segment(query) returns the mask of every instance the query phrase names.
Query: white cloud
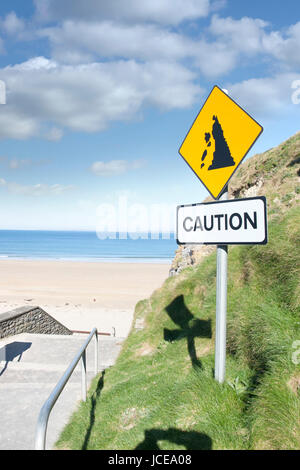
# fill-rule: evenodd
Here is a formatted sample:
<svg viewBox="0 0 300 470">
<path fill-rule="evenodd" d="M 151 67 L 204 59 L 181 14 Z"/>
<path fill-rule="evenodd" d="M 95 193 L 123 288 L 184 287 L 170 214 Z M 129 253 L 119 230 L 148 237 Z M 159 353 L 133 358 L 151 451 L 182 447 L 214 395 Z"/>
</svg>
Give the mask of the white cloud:
<svg viewBox="0 0 300 470">
<path fill-rule="evenodd" d="M 1 28 L 6 34 L 11 35 L 15 35 L 23 31 L 25 25 L 23 20 L 17 17 L 14 11 L 12 11 L 6 15 L 4 19 L 0 21 L 0 26 Z"/>
<path fill-rule="evenodd" d="M 60 141 L 63 136 L 63 130 L 56 127 L 53 127 L 45 133 L 45 138 L 50 141 L 56 142 Z"/>
<path fill-rule="evenodd" d="M 37 33 L 42 37 L 48 37 L 51 45 L 53 58 L 60 63 L 70 64 L 85 63 L 105 59 L 112 60 L 117 57 L 147 62 L 153 61 L 163 63 L 179 63 L 190 60 L 190 65 L 194 64 L 203 75 L 210 77 L 216 77 L 228 72 L 236 65 L 238 54 L 235 48 L 229 46 L 222 40 L 210 42 L 204 39 L 197 40 L 169 30 L 159 25 L 139 24 L 131 25 L 112 22 L 100 22 L 72 21 L 68 20 L 60 26 L 42 29 Z"/>
<path fill-rule="evenodd" d="M 271 31 L 271 25 L 262 19 L 245 17 L 238 19 L 213 15 L 209 27 L 190 35 L 171 27 L 185 20 L 194 20 L 224 6 L 224 2 L 214 2 L 195 0 L 136 0 L 105 2 L 93 0 L 79 1 L 35 0 L 39 18 L 53 23 L 48 28 L 40 24 L 35 33 L 35 39 L 48 38 L 53 58 L 34 57 L 20 64 L 0 69 L 0 77 L 7 85 L 7 99 L 6 112 L 0 115 L 0 138 L 26 138 L 37 136 L 54 141 L 60 140 L 66 130 L 85 132 L 98 132 L 104 130 L 114 121 L 126 121 L 139 116 L 145 107 L 150 106 L 165 110 L 180 109 L 192 106 L 203 91 L 199 84 L 202 75 L 211 79 L 227 75 L 238 66 L 249 65 L 249 59 L 272 66 L 276 63 L 278 76 L 296 69 L 300 63 L 298 51 L 300 44 L 300 22 L 283 31 Z M 4 19 L 6 31 L 25 33 L 23 22 L 11 13 Z M 257 90 L 267 88 L 266 79 L 258 79 L 234 86 L 247 99 L 245 89 L 249 87 Z M 270 110 L 277 106 L 282 100 L 276 97 L 283 94 L 271 90 L 265 92 L 270 100 Z M 280 81 L 278 77 L 272 81 L 275 89 Z"/>
<path fill-rule="evenodd" d="M 300 21 L 287 29 L 284 35 L 279 32 L 272 32 L 267 36 L 263 39 L 263 44 L 265 51 L 272 55 L 281 62 L 289 67 L 300 67 L 300 56 L 299 52 L 300 44 Z"/>
<path fill-rule="evenodd" d="M 0 138 L 26 138 L 42 134 L 42 124 L 47 123 L 57 129 L 67 128 L 74 131 L 97 132 L 105 129 L 111 121 L 132 119 L 144 106 L 154 106 L 164 110 L 189 107 L 193 102 L 201 89 L 193 83 L 195 75 L 182 65 L 175 63 L 158 62 L 140 63 L 122 60 L 102 63 L 92 63 L 84 65 L 61 65 L 54 61 L 39 57 L 18 65 L 6 67 L 0 70 L 0 78 L 5 81 L 7 89 L 7 102 L 4 113 L 0 115 Z M 61 137 L 58 132 L 55 137 Z"/>
<path fill-rule="evenodd" d="M 34 185 L 24 185 L 14 182 L 9 182 L 1 178 L 0 181 L 0 185 L 12 193 L 20 195 L 33 196 L 59 195 L 75 188 L 73 185 L 67 185 L 55 184 L 51 185 L 38 183 Z"/>
<path fill-rule="evenodd" d="M 176 60 L 195 55 L 197 47 L 197 44 L 189 38 L 157 25 L 141 24 L 130 25 L 108 21 L 97 22 L 93 21 L 77 21 L 69 20 L 64 22 L 61 26 L 46 28 L 39 30 L 38 35 L 42 37 L 45 36 L 49 38 L 51 44 L 53 57 L 57 60 L 64 63 L 68 62 L 73 63 L 88 62 L 97 58 L 108 58 L 119 57 L 132 59 L 151 60 L 157 61 L 162 59 L 166 61 Z"/>
<path fill-rule="evenodd" d="M 233 19 L 230 17 L 224 18 L 214 15 L 212 18 L 211 24 L 209 30 L 213 35 L 219 38 L 227 48 L 233 49 L 236 52 L 243 52 L 249 54 L 255 54 L 263 52 L 263 40 L 265 36 L 265 29 L 269 24 L 264 20 L 245 17 L 238 20 Z"/>
<path fill-rule="evenodd" d="M 173 31 L 164 25 L 142 23 L 132 24 L 109 20 L 67 20 L 56 26 L 41 29 L 36 33 L 40 37 L 47 37 L 50 42 L 53 58 L 60 63 L 80 64 L 105 59 L 123 58 L 141 61 L 152 61 L 185 63 L 185 67 L 191 69 L 194 64 L 204 77 L 219 77 L 232 71 L 236 66 L 249 63 L 249 57 L 263 57 L 275 58 L 282 64 L 296 65 L 300 63 L 298 51 L 300 44 L 300 23 L 289 28 L 286 34 L 287 40 L 277 31 L 268 32 L 269 25 L 265 20 L 246 17 L 237 20 L 230 17 L 222 18 L 214 14 L 206 34 L 202 33 L 198 39 Z"/>
<path fill-rule="evenodd" d="M 213 12 L 216 11 L 220 10 L 226 7 L 227 3 L 227 0 L 214 0 L 211 4 L 210 10 Z"/>
<path fill-rule="evenodd" d="M 21 139 L 26 139 L 34 136 L 38 134 L 39 127 L 39 123 L 37 119 L 32 117 L 29 109 L 26 111 L 17 106 L 7 103 L 5 106 L 5 113 L 3 112 L 0 113 L 0 138 Z"/>
<path fill-rule="evenodd" d="M 43 164 L 48 164 L 50 160 L 48 159 L 39 159 L 33 160 L 29 158 L 23 158 L 23 159 L 12 157 L 14 158 L 10 158 L 5 156 L 0 156 L 0 163 L 8 168 L 8 169 L 13 170 L 19 170 L 19 169 L 35 167 L 45 165 Z"/>
<path fill-rule="evenodd" d="M 300 45 L 300 22 L 291 26 L 284 31 L 268 31 L 270 28 L 270 24 L 263 20 L 246 17 L 236 20 L 229 17 L 223 18 L 213 15 L 209 31 L 226 45 L 226 47 L 237 54 L 252 55 L 265 55 L 278 60 L 281 66 L 286 66 L 291 68 L 300 66 L 300 56 L 298 52 Z"/>
<path fill-rule="evenodd" d="M 57 63 L 42 56 L 38 56 L 40 57 L 34 57 L 22 63 L 7 67 L 3 70 L 27 71 L 42 70 L 49 70 L 57 68 Z"/>
<path fill-rule="evenodd" d="M 30 159 L 16 159 L 14 158 L 10 160 L 8 164 L 10 169 L 19 169 L 27 166 L 31 166 L 32 162 Z"/>
<path fill-rule="evenodd" d="M 93 0 L 63 0 L 34 0 L 37 11 L 37 17 L 42 21 L 49 22 L 55 20 L 72 19 L 95 20 L 111 20 L 135 22 L 136 21 L 142 21 L 155 22 L 165 24 L 177 24 L 185 20 L 190 20 L 208 16 L 210 9 L 210 0 L 125 0 L 115 0 L 111 1 Z"/>
<path fill-rule="evenodd" d="M 227 85 L 230 96 L 236 100 L 243 107 L 250 113 L 256 116 L 265 117 L 272 117 L 288 113 L 292 110 L 296 111 L 295 105 L 293 105 L 292 98 L 292 85 L 296 79 L 300 79 L 300 75 L 295 73 L 280 73 L 273 77 L 259 78 L 246 80 L 240 83 Z"/>
<path fill-rule="evenodd" d="M 243 19 L 241 24 L 237 21 L 230 19 L 224 19 L 214 16 L 209 31 L 215 35 L 218 39 L 210 42 L 204 35 L 197 39 L 173 31 L 162 25 L 146 24 L 129 24 L 110 21 L 97 21 L 68 20 L 57 26 L 40 29 L 37 33 L 39 37 L 47 37 L 50 42 L 53 57 L 58 63 L 73 64 L 85 63 L 105 59 L 112 60 L 119 57 L 147 62 L 156 61 L 163 63 L 184 63 L 187 70 L 193 65 L 204 75 L 210 78 L 220 76 L 229 72 L 236 66 L 241 50 L 239 35 L 243 30 L 244 38 L 251 42 L 254 49 L 256 34 L 264 23 L 260 20 Z M 252 40 L 247 31 L 246 25 L 251 32 Z M 224 30 L 224 34 L 220 33 Z"/>
<path fill-rule="evenodd" d="M 206 41 L 200 41 L 197 50 L 195 59 L 195 63 L 197 67 L 198 67 L 202 74 L 210 78 L 214 78 L 219 77 L 228 73 L 235 67 L 237 62 L 238 56 L 237 52 L 232 48 L 228 47 L 225 43 L 221 42 L 214 42 L 210 43 Z"/>
<path fill-rule="evenodd" d="M 145 162 L 142 158 L 131 162 L 124 160 L 112 160 L 108 162 L 98 161 L 94 162 L 90 168 L 92 172 L 99 176 L 111 176 L 118 175 L 130 170 L 135 170 L 140 168 L 144 166 Z"/>
</svg>

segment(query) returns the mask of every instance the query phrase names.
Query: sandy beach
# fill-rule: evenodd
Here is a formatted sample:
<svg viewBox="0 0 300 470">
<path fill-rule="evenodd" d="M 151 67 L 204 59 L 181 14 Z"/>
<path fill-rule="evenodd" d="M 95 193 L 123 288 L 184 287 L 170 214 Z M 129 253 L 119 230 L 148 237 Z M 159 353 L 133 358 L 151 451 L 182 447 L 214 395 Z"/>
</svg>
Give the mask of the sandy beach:
<svg viewBox="0 0 300 470">
<path fill-rule="evenodd" d="M 127 335 L 131 326 L 135 304 L 140 300 L 149 296 L 157 288 L 161 286 L 163 282 L 168 276 L 170 264 L 146 263 L 119 263 L 63 261 L 25 260 L 5 260 L 0 261 L 1 276 L 0 295 L 0 313 L 25 305 L 38 305 L 66 326 L 74 330 L 88 330 L 95 326 L 101 331 L 112 332 L 114 328 L 117 336 L 123 337 Z"/>
</svg>

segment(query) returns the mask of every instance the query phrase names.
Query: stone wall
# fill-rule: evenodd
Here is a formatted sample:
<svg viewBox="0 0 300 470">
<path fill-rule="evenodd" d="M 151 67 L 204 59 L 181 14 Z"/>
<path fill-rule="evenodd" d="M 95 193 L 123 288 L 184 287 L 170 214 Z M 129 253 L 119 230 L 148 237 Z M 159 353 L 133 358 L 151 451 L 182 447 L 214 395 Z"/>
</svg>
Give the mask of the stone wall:
<svg viewBox="0 0 300 470">
<path fill-rule="evenodd" d="M 73 333 L 44 311 L 44 310 L 37 306 L 22 307 L 0 314 L 0 339 L 5 337 L 23 333 L 57 334 L 66 335 L 70 335 Z"/>
</svg>

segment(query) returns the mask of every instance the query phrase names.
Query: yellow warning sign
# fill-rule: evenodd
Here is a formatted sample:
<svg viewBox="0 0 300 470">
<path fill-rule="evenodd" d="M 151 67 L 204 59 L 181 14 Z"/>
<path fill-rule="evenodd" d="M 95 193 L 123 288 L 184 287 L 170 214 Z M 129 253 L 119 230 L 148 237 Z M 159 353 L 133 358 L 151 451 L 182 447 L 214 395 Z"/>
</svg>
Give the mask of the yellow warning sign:
<svg viewBox="0 0 300 470">
<path fill-rule="evenodd" d="M 251 116 L 238 105 L 224 92 L 219 87 L 215 86 L 208 97 L 183 142 L 179 150 L 180 154 L 196 174 L 213 197 L 217 199 L 233 174 L 263 130 L 262 126 L 257 123 Z"/>
</svg>

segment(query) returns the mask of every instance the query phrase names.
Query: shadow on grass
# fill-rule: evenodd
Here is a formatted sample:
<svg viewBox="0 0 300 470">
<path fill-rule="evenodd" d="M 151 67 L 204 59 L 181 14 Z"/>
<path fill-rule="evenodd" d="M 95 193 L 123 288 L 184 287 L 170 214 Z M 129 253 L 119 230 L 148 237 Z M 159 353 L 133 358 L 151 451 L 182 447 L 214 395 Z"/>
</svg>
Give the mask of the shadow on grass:
<svg viewBox="0 0 300 470">
<path fill-rule="evenodd" d="M 187 346 L 192 365 L 195 368 L 202 368 L 201 362 L 197 357 L 195 345 L 195 337 L 212 338 L 211 324 L 211 320 L 200 320 L 194 317 L 194 316 L 186 306 L 184 302 L 184 296 L 180 295 L 171 302 L 165 309 L 168 314 L 174 323 L 178 325 L 181 328 L 173 330 L 164 329 L 164 340 L 169 342 L 176 341 L 186 338 L 187 340 Z"/>
<path fill-rule="evenodd" d="M 82 446 L 82 450 L 87 450 L 88 445 L 93 426 L 94 426 L 95 418 L 95 409 L 97 402 L 98 398 L 99 398 L 104 385 L 104 380 L 105 370 L 103 370 L 100 378 L 99 379 L 96 389 L 91 398 L 90 420 L 89 426 L 86 432 L 85 438 Z"/>
<path fill-rule="evenodd" d="M 182 431 L 175 428 L 169 428 L 168 430 L 152 429 L 145 431 L 145 436 L 144 440 L 134 449 L 137 450 L 160 450 L 158 443 L 160 441 L 168 441 L 184 447 L 188 450 L 210 450 L 212 447 L 212 440 L 208 435 L 194 431 Z"/>
</svg>

